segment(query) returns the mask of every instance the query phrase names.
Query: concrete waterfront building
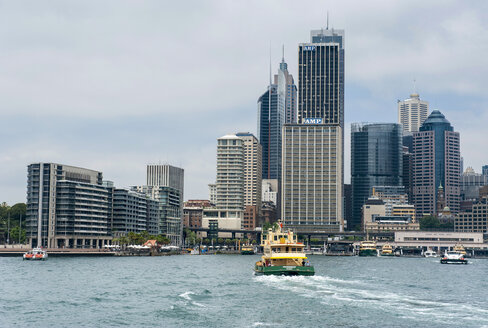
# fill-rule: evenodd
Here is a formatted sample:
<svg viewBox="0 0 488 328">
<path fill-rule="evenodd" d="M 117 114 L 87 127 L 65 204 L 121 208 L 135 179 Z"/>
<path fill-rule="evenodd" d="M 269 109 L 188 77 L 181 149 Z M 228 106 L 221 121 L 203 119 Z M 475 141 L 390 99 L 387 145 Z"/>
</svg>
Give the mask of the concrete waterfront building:
<svg viewBox="0 0 488 328">
<path fill-rule="evenodd" d="M 245 179 L 244 175 L 245 161 L 245 155 L 244 140 L 233 134 L 231 135 L 226 135 L 218 139 L 217 152 L 217 176 L 216 180 L 217 194 L 216 204 L 218 208 L 242 211 L 244 210 L 244 185 Z"/>
<path fill-rule="evenodd" d="M 282 219 L 285 225 L 292 228 L 298 233 L 312 231 L 342 232 L 344 225 L 343 214 L 342 148 L 342 128 L 338 125 L 310 124 L 284 125 L 283 153 L 282 204 Z"/>
<path fill-rule="evenodd" d="M 53 163 L 35 163 L 28 166 L 26 232 L 30 247 L 64 248 L 100 248 L 109 243 L 112 238 L 110 229 L 112 217 L 112 188 L 104 186 L 102 182 L 103 177 L 101 172 L 88 169 Z"/>
<path fill-rule="evenodd" d="M 440 111 L 434 110 L 420 128 L 418 132 L 413 133 L 413 200 L 419 217 L 425 214 L 437 215 L 437 192 L 439 187 L 443 187 L 446 204 L 453 214 L 457 214 L 460 206 L 460 137 L 458 132 L 455 132 L 450 123 Z"/>
<path fill-rule="evenodd" d="M 132 189 L 145 194 L 150 198 L 157 200 L 159 204 L 160 219 L 159 226 L 159 234 L 163 234 L 170 239 L 172 244 L 176 245 L 180 245 L 182 241 L 183 223 L 184 176 L 184 169 L 167 164 L 149 164 L 147 167 L 147 185 L 133 187 Z"/>
<path fill-rule="evenodd" d="M 148 198 L 146 194 L 125 189 L 114 189 L 113 196 L 113 218 L 112 231 L 117 235 L 127 235 L 128 232 L 132 232 L 139 233 L 145 231 L 152 235 L 157 235 L 159 232 L 159 219 L 160 221 L 159 205 L 158 201 Z"/>
<path fill-rule="evenodd" d="M 429 105 L 427 101 L 421 100 L 418 93 L 412 93 L 409 98 L 402 101 L 398 100 L 398 123 L 402 125 L 403 132 L 407 134 L 415 132 L 418 132 L 420 127 L 427 118 Z"/>
<path fill-rule="evenodd" d="M 261 204 L 262 172 L 262 147 L 257 138 L 252 134 L 248 132 L 243 133 L 238 133 L 235 135 L 244 141 L 244 214 L 242 227 L 244 229 L 253 230 L 256 228 L 258 219 L 260 214 Z"/>
<path fill-rule="evenodd" d="M 370 123 L 360 124 L 356 123 L 351 125 L 351 173 L 352 195 L 352 218 L 348 228 L 354 230 L 361 226 L 361 209 L 363 205 L 369 197 L 373 186 L 402 186 L 402 176 L 403 172 L 402 155 L 402 134 L 401 125 L 392 123 Z"/>
<path fill-rule="evenodd" d="M 473 204 L 471 208 L 467 211 L 459 213 L 455 218 L 454 223 L 454 230 L 458 232 L 477 232 L 488 233 L 488 198 L 482 197 L 480 200 Z"/>
</svg>

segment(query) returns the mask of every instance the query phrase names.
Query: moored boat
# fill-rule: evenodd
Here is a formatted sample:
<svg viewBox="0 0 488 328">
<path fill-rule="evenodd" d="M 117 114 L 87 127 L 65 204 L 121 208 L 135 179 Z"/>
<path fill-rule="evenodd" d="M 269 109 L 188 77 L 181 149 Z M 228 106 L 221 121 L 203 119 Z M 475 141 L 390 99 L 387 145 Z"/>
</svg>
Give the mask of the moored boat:
<svg viewBox="0 0 488 328">
<path fill-rule="evenodd" d="M 40 248 L 35 248 L 23 254 L 23 260 L 46 260 L 48 257 L 48 253 Z"/>
<path fill-rule="evenodd" d="M 241 255 L 254 255 L 254 249 L 252 245 L 245 245 L 241 247 Z"/>
<path fill-rule="evenodd" d="M 262 275 L 301 275 L 310 276 L 315 274 L 314 267 L 310 265 L 304 252 L 305 244 L 297 242 L 297 237 L 291 230 L 283 231 L 281 222 L 276 229 L 269 229 L 267 233 L 266 238 L 262 240 L 263 251 L 263 255 L 260 261 L 256 262 L 255 267 L 255 274 Z"/>
<path fill-rule="evenodd" d="M 457 252 L 463 255 L 464 256 L 466 256 L 466 252 L 464 246 L 461 244 L 457 243 L 453 248 L 453 251 Z"/>
<path fill-rule="evenodd" d="M 377 256 L 378 254 L 376 247 L 376 242 L 374 241 L 369 240 L 365 240 L 360 242 L 359 255 L 360 256 Z"/>
<path fill-rule="evenodd" d="M 394 256 L 393 249 L 393 247 L 389 244 L 387 243 L 382 246 L 382 249 L 380 255 L 383 256 Z"/>
<path fill-rule="evenodd" d="M 440 260 L 441 264 L 466 264 L 469 262 L 463 257 L 465 256 L 461 253 L 456 251 L 446 251 L 444 255 Z"/>
<path fill-rule="evenodd" d="M 426 250 L 428 251 L 425 251 L 423 255 L 425 256 L 423 257 L 438 257 L 437 253 L 430 249 Z"/>
</svg>

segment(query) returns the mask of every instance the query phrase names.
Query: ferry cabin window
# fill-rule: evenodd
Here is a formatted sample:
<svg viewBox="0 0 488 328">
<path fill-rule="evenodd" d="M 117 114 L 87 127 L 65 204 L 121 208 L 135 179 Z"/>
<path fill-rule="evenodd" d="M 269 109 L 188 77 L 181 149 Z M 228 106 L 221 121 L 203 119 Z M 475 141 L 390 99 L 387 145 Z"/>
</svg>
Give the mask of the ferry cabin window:
<svg viewBox="0 0 488 328">
<path fill-rule="evenodd" d="M 278 236 L 276 234 L 274 237 L 275 242 L 277 239 L 278 241 Z"/>
</svg>

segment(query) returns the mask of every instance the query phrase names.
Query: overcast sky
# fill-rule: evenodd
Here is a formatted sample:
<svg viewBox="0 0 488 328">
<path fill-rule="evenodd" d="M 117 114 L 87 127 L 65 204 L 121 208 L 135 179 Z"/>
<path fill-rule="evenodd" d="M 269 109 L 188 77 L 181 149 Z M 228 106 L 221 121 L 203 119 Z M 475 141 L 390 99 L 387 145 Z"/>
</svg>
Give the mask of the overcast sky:
<svg viewBox="0 0 488 328">
<path fill-rule="evenodd" d="M 0 200 L 9 204 L 26 201 L 27 164 L 35 162 L 54 162 L 99 170 L 119 187 L 144 184 L 146 163 L 168 163 L 185 168 L 185 199 L 208 198 L 207 184 L 215 180 L 216 139 L 224 134 L 245 131 L 256 133 L 257 99 L 266 89 L 269 78 L 270 42 L 273 74 L 278 68 L 283 43 L 290 72 L 297 76 L 297 43 L 310 41 L 310 30 L 325 27 L 327 10 L 330 18 L 329 27 L 345 29 L 346 73 L 345 115 L 346 119 L 345 180 L 350 181 L 350 122 L 397 122 L 397 99 L 406 99 L 412 92 L 414 78 L 421 98 L 430 102 L 430 109 L 440 109 L 461 135 L 461 149 L 465 167 L 472 165 L 477 173 L 488 160 L 486 145 L 488 134 L 488 3 L 484 1 L 274 1 L 82 1 L 0 1 Z"/>
</svg>

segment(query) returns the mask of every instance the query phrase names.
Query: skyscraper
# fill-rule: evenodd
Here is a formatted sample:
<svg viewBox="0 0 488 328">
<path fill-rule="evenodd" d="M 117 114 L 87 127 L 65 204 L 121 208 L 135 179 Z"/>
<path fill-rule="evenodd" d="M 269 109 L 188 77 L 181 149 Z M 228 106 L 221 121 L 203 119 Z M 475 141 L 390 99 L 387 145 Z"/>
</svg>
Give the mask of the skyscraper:
<svg viewBox="0 0 488 328">
<path fill-rule="evenodd" d="M 253 134 L 247 132 L 245 133 L 238 133 L 235 135 L 244 141 L 244 219 L 242 225 L 244 229 L 254 230 L 256 226 L 261 206 L 261 196 L 262 180 L 261 176 L 262 172 L 262 148 L 257 139 Z"/>
<path fill-rule="evenodd" d="M 453 128 L 450 123 L 440 111 L 434 110 L 420 128 L 418 132 L 413 133 L 413 200 L 420 218 L 424 214 L 436 214 L 437 194 L 438 187 L 443 187 L 446 203 L 452 213 L 458 213 L 460 204 L 460 137 L 458 132 L 454 132 Z"/>
<path fill-rule="evenodd" d="M 343 188 L 344 92 L 344 30 L 322 29 L 311 31 L 311 43 L 299 43 L 299 73 L 298 124 L 285 124 L 283 141 L 282 216 L 285 223 L 302 232 L 308 232 L 320 230 L 334 232 L 342 231 L 344 227 L 343 212 Z"/>
<path fill-rule="evenodd" d="M 361 225 L 362 207 L 371 195 L 372 186 L 402 186 L 402 173 L 403 169 L 402 162 L 402 133 L 401 124 L 391 124 L 352 124 L 351 129 L 351 173 L 352 195 L 353 208 L 351 222 L 347 224 L 349 229 L 358 229 Z"/>
<path fill-rule="evenodd" d="M 306 118 L 321 118 L 323 124 L 337 124 L 344 128 L 344 34 L 344 30 L 324 29 L 311 31 L 311 42 L 299 44 L 298 52 L 299 58 L 299 78 L 298 89 L 299 93 L 298 106 L 298 123 L 305 123 Z"/>
<path fill-rule="evenodd" d="M 421 125 L 427 119 L 428 113 L 428 109 L 429 105 L 427 101 L 421 100 L 418 93 L 411 94 L 409 99 L 406 99 L 402 101 L 398 100 L 398 123 L 402 125 L 404 133 L 409 134 L 414 132 L 418 132 Z"/>
<path fill-rule="evenodd" d="M 293 76 L 289 73 L 287 68 L 288 66 L 284 59 L 284 54 L 281 62 L 278 74 L 274 75 L 274 85 L 276 85 L 279 97 L 285 99 L 285 123 L 297 123 L 297 88 L 294 82 Z"/>
</svg>

